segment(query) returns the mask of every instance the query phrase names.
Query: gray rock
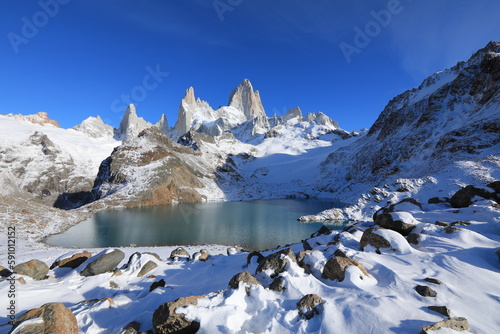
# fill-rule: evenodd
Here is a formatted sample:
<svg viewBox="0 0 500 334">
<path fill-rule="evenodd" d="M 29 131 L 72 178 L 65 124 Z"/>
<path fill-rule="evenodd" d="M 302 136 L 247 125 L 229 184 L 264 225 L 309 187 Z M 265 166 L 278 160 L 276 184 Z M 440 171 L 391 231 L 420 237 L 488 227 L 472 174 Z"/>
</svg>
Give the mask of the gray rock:
<svg viewBox="0 0 500 334">
<path fill-rule="evenodd" d="M 190 258 L 190 254 L 182 247 L 178 247 L 178 248 L 172 251 L 170 255 L 170 259 L 181 258 L 188 259 Z"/>
<path fill-rule="evenodd" d="M 276 277 L 270 285 L 269 288 L 274 291 L 280 292 L 284 290 L 285 290 L 285 281 L 282 277 L 278 276 L 279 277 Z"/>
<path fill-rule="evenodd" d="M 427 277 L 428 278 L 423 279 L 427 282 L 439 285 L 440 284 L 442 283 L 439 279 Z"/>
<path fill-rule="evenodd" d="M 46 278 L 49 268 L 44 262 L 34 259 L 27 262 L 17 265 L 13 268 L 13 272 L 17 274 L 28 276 L 36 280 L 42 280 Z"/>
<path fill-rule="evenodd" d="M 378 227 L 374 227 L 369 229 L 364 232 L 361 238 L 360 243 L 361 250 L 365 250 L 363 249 L 368 245 L 370 245 L 376 248 L 378 252 L 380 252 L 380 248 L 389 248 L 391 247 L 390 242 L 385 239 L 381 236 L 373 232 L 382 228 Z"/>
<path fill-rule="evenodd" d="M 205 295 L 198 296 L 182 297 L 172 302 L 170 302 L 160 305 L 155 311 L 153 315 L 153 328 L 156 334 L 183 333 L 196 333 L 200 328 L 200 323 L 194 320 L 187 320 L 184 315 L 176 313 L 176 309 L 190 305 L 197 305 L 198 299 L 205 297 Z"/>
<path fill-rule="evenodd" d="M 369 275 L 363 265 L 358 261 L 354 259 L 342 257 L 331 257 L 325 265 L 323 270 L 322 277 L 327 279 L 334 280 L 338 279 L 339 281 L 343 281 L 345 276 L 345 268 L 348 266 L 355 266 L 359 268 L 364 275 Z"/>
<path fill-rule="evenodd" d="M 142 277 L 158 266 L 154 261 L 148 261 L 141 269 L 137 275 L 137 277 Z"/>
<path fill-rule="evenodd" d="M 451 312 L 448 307 L 444 306 L 428 306 L 428 310 L 429 309 L 436 312 L 448 317 L 450 317 L 451 313 Z"/>
<path fill-rule="evenodd" d="M 455 317 L 451 318 L 447 318 L 432 325 L 424 326 L 421 331 L 421 334 L 431 334 L 432 330 L 433 332 L 442 328 L 448 328 L 457 331 L 469 331 L 470 329 L 469 324 L 466 318 L 460 317 Z"/>
<path fill-rule="evenodd" d="M 300 299 L 297 304 L 297 308 L 299 312 L 299 315 L 303 317 L 308 320 L 312 318 L 316 314 L 321 314 L 323 301 L 318 295 L 314 294 L 308 294 Z"/>
<path fill-rule="evenodd" d="M 87 265 L 85 269 L 79 274 L 82 276 L 93 276 L 98 275 L 104 273 L 113 271 L 124 258 L 125 254 L 120 250 L 116 249 L 111 252 L 103 254 L 95 260 Z"/>
<path fill-rule="evenodd" d="M 258 285 L 262 286 L 262 284 L 253 276 L 248 272 L 244 271 L 232 277 L 229 283 L 229 286 L 234 289 L 238 289 L 238 288 L 241 282 L 242 283 L 249 285 Z"/>
<path fill-rule="evenodd" d="M 70 268 L 74 269 L 81 265 L 81 264 L 93 256 L 92 255 L 91 253 L 87 251 L 83 251 L 83 252 L 78 253 L 71 256 L 67 258 L 59 259 L 52 264 L 50 268 L 51 269 L 53 269 L 57 267 L 66 268 Z"/>
<path fill-rule="evenodd" d="M 43 322 L 31 324 L 26 324 L 15 333 L 22 334 L 78 334 L 78 327 L 76 318 L 72 312 L 61 303 L 47 303 L 39 308 L 30 310 L 20 316 L 14 321 L 14 325 L 11 332 L 12 332 L 26 321 L 37 318 L 42 318 Z"/>
<path fill-rule="evenodd" d="M 436 297 L 438 293 L 431 288 L 427 286 L 419 285 L 418 284 L 415 288 L 416 292 L 420 295 L 424 297 Z"/>
<path fill-rule="evenodd" d="M 411 233 L 415 226 L 411 221 L 404 221 L 396 218 L 390 213 L 383 213 L 376 216 L 375 224 L 376 224 L 384 228 L 390 229 L 396 231 L 405 236 Z M 405 213 L 409 219 L 414 221 L 410 213 Z"/>
<path fill-rule="evenodd" d="M 271 269 L 273 272 L 270 277 L 274 277 L 283 272 L 284 272 L 288 263 L 289 259 L 294 262 L 297 262 L 295 255 L 290 247 L 289 248 L 279 251 L 268 256 L 261 262 L 257 268 L 256 272 L 260 272 L 265 271 Z"/>
</svg>

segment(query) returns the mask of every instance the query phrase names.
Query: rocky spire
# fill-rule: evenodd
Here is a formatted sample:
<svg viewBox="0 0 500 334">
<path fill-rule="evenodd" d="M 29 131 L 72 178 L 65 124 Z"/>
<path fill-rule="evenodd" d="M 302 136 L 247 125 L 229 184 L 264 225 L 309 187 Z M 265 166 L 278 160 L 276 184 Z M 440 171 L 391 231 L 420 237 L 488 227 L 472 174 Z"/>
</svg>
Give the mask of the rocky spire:
<svg viewBox="0 0 500 334">
<path fill-rule="evenodd" d="M 189 87 L 186 91 L 184 96 L 181 102 L 178 113 L 178 118 L 174 128 L 177 135 L 180 136 L 188 132 L 191 126 L 193 118 L 193 112 L 196 108 L 196 102 L 194 92 L 194 87 Z"/>
<path fill-rule="evenodd" d="M 162 114 L 160 119 L 155 125 L 156 127 L 160 129 L 160 131 L 166 135 L 168 135 L 170 131 L 168 122 L 165 114 Z"/>
<path fill-rule="evenodd" d="M 146 121 L 142 118 L 137 116 L 136 109 L 134 105 L 130 104 L 127 108 L 125 113 L 120 124 L 117 134 L 117 138 L 125 141 L 132 138 L 136 137 L 141 131 L 148 128 L 152 126 L 152 124 Z"/>
<path fill-rule="evenodd" d="M 260 116 L 266 117 L 266 115 L 261 101 L 260 96 L 258 91 L 254 91 L 252 85 L 248 79 L 244 79 L 242 83 L 235 88 L 230 95 L 229 102 L 229 106 L 237 109 L 243 112 L 248 121 Z"/>
<path fill-rule="evenodd" d="M 82 132 L 89 137 L 96 138 L 112 138 L 114 135 L 114 130 L 112 126 L 105 124 L 102 120 L 100 116 L 95 117 L 89 117 L 80 124 L 73 127 L 76 130 Z"/>
</svg>

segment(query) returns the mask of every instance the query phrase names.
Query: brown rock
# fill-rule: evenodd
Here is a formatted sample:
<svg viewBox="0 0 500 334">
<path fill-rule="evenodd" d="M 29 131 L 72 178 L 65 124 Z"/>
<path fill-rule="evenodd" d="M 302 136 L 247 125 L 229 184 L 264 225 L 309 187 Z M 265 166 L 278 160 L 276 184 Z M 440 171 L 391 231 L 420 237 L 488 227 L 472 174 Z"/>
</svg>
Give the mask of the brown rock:
<svg viewBox="0 0 500 334">
<path fill-rule="evenodd" d="M 244 271 L 232 277 L 229 283 L 229 286 L 234 289 L 238 289 L 238 288 L 241 282 L 242 283 L 249 285 L 258 285 L 262 286 L 262 284 L 253 276 L 248 272 Z"/>
<path fill-rule="evenodd" d="M 137 275 L 137 277 L 142 277 L 158 266 L 154 261 L 148 261 L 141 269 Z"/>
<path fill-rule="evenodd" d="M 282 277 L 278 276 L 279 277 L 276 277 L 270 285 L 269 287 L 271 290 L 279 292 L 285 290 L 285 281 Z"/>
<path fill-rule="evenodd" d="M 170 259 L 181 258 L 185 258 L 189 259 L 190 258 L 190 254 L 182 247 L 178 247 L 178 248 L 172 251 L 170 255 Z"/>
<path fill-rule="evenodd" d="M 174 301 L 163 304 L 155 310 L 153 317 L 153 328 L 157 334 L 180 333 L 195 333 L 200 329 L 200 324 L 199 322 L 186 319 L 184 315 L 176 313 L 175 310 L 182 307 L 190 305 L 197 305 L 198 299 L 205 297 L 205 295 L 198 296 L 182 297 Z"/>
<path fill-rule="evenodd" d="M 441 284 L 441 281 L 439 279 L 427 277 L 428 278 L 423 279 L 426 281 L 430 283 L 437 284 L 437 285 Z"/>
<path fill-rule="evenodd" d="M 422 327 L 421 334 L 431 334 L 432 331 L 434 331 L 438 330 L 442 328 L 448 328 L 457 331 L 469 331 L 470 329 L 467 319 L 462 317 L 456 317 L 452 318 L 448 318 L 438 322 L 432 325 Z"/>
<path fill-rule="evenodd" d="M 35 333 L 44 334 L 78 334 L 78 328 L 77 321 L 72 312 L 61 303 L 48 303 L 39 308 L 28 311 L 15 320 L 13 330 L 19 326 L 25 321 L 36 318 L 42 318 L 44 323 L 38 323 L 24 326 L 18 333 L 21 334 Z"/>
<path fill-rule="evenodd" d="M 345 268 L 348 266 L 355 266 L 359 268 L 362 272 L 364 274 L 368 276 L 368 273 L 361 263 L 354 259 L 342 257 L 331 257 L 326 264 L 323 270 L 322 277 L 332 280 L 338 279 L 339 281 L 343 281 L 345 274 Z"/>
<path fill-rule="evenodd" d="M 74 269 L 81 265 L 81 264 L 93 256 L 92 255 L 91 253 L 87 251 L 83 251 L 83 252 L 75 254 L 70 257 L 62 259 L 56 261 L 51 265 L 50 269 L 53 269 L 57 267 L 66 268 L 70 268 Z"/>
<path fill-rule="evenodd" d="M 294 262 L 297 262 L 295 255 L 290 247 L 289 248 L 279 251 L 268 256 L 260 263 L 256 271 L 257 272 L 265 271 L 269 269 L 273 270 L 273 274 L 271 274 L 271 278 L 272 277 L 276 276 L 284 271 L 288 263 L 288 259 L 290 259 Z"/>
<path fill-rule="evenodd" d="M 312 318 L 316 314 L 321 313 L 321 306 L 324 302 L 318 295 L 314 294 L 308 294 L 300 299 L 297 304 L 297 308 L 299 312 L 299 315 L 303 317 L 308 320 Z"/>
<path fill-rule="evenodd" d="M 17 274 L 28 276 L 36 280 L 42 280 L 46 278 L 49 268 L 44 262 L 35 259 L 24 263 L 22 263 L 14 267 L 13 272 Z"/>
</svg>

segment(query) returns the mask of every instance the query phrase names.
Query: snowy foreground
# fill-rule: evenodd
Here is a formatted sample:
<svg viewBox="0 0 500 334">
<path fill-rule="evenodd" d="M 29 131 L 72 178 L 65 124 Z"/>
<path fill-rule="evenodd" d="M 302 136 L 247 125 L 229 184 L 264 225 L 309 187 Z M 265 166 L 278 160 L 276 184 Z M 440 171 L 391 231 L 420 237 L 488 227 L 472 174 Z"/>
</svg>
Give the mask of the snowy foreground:
<svg viewBox="0 0 500 334">
<path fill-rule="evenodd" d="M 390 247 L 377 249 L 369 244 L 361 250 L 360 241 L 363 234 L 374 223 L 360 223 L 347 231 L 321 235 L 291 246 L 299 261 L 285 258 L 284 270 L 275 277 L 275 267 L 258 272 L 257 257 L 252 257 L 248 265 L 246 251 L 227 255 L 225 246 L 185 247 L 191 256 L 204 247 L 211 253 L 206 261 L 169 257 L 175 247 L 120 248 L 126 255 L 116 268 L 121 268 L 121 276 L 111 272 L 85 277 L 80 275 L 86 266 L 107 250 L 87 249 L 94 256 L 75 269 L 57 267 L 49 271 L 47 279 L 35 280 L 27 276 L 15 275 L 17 279 L 23 278 L 25 282 L 15 281 L 17 315 L 50 302 L 61 302 L 75 314 L 80 333 L 121 333 L 128 324 L 134 321 L 140 324 L 139 332 L 153 329 L 153 315 L 160 305 L 187 296 L 202 296 L 192 305 L 175 309 L 176 313 L 200 324 L 199 333 L 235 333 L 239 332 L 300 333 L 312 332 L 333 333 L 418 333 L 423 327 L 450 317 L 466 317 L 472 333 L 498 333 L 500 297 L 500 262 L 496 252 L 500 247 L 500 217 L 497 204 L 487 200 L 481 200 L 467 208 L 455 209 L 446 204 L 423 204 L 422 209 L 410 203 L 399 204 L 392 214 L 416 225 L 412 233 L 418 233 L 417 244 L 408 243 L 409 238 L 391 230 L 379 230 L 374 233 L 390 242 Z M 83 250 L 54 248 L 39 243 L 34 247 L 19 236 L 16 252 L 16 263 L 38 258 L 49 266 L 55 261 Z M 343 281 L 322 278 L 325 265 L 330 258 L 343 255 L 356 260 L 366 269 L 367 276 L 356 266 L 346 266 Z M 254 275 L 262 285 L 247 285 L 242 282 L 236 290 L 227 286 L 233 276 L 244 271 Z M 11 286 L 8 280 L 0 282 L 1 324 L 10 321 L 4 314 L 9 302 L 6 297 Z M 323 302 L 313 309 L 297 308 L 298 300 L 309 294 L 317 294 Z M 415 289 L 417 285 L 428 286 L 438 294 L 434 297 L 422 297 Z M 141 277 L 136 276 L 149 260 L 158 265 Z M 451 315 L 446 316 L 431 310 L 427 306 L 447 306 Z M 149 291 L 151 283 L 165 280 L 165 286 Z M 0 326 L 0 333 L 9 333 L 11 325 Z M 453 333 L 449 328 L 429 333 Z M 441 284 L 429 282 L 425 278 L 436 278 Z M 0 259 L 6 259 L 5 249 L 1 250 Z M 314 250 L 300 254 L 306 247 Z M 154 256 L 145 252 L 155 252 L 161 259 Z M 279 250 L 262 253 L 267 256 Z"/>
</svg>

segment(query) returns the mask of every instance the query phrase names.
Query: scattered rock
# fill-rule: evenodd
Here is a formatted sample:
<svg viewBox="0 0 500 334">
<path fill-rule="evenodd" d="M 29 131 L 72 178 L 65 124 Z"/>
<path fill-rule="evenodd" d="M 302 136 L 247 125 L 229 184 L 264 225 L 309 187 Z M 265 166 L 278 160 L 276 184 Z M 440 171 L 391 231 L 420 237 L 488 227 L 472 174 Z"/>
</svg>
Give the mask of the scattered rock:
<svg viewBox="0 0 500 334">
<path fill-rule="evenodd" d="M 378 230 L 382 228 L 379 227 L 374 227 L 369 229 L 364 232 L 361 238 L 360 243 L 361 250 L 365 250 L 364 249 L 367 245 L 371 245 L 377 249 L 378 253 L 380 253 L 380 248 L 390 248 L 391 246 L 390 242 L 385 239 L 381 236 L 373 232 Z"/>
<path fill-rule="evenodd" d="M 77 304 L 85 304 L 92 305 L 92 306 L 100 302 L 108 302 L 108 308 L 110 308 L 115 307 L 115 303 L 113 299 L 109 297 L 103 297 L 105 298 L 97 299 L 87 299 L 80 302 Z"/>
<path fill-rule="evenodd" d="M 408 243 L 416 245 L 418 245 L 420 236 L 418 233 L 410 233 L 407 237 L 407 239 Z"/>
<path fill-rule="evenodd" d="M 10 277 L 12 274 L 12 272 L 8 269 L 2 266 L 0 266 L 0 277 Z"/>
<path fill-rule="evenodd" d="M 53 269 L 57 267 L 74 269 L 81 265 L 81 264 L 93 256 L 92 255 L 91 253 L 87 251 L 83 251 L 83 252 L 78 253 L 66 258 L 56 260 L 50 267 L 50 269 Z"/>
<path fill-rule="evenodd" d="M 439 285 L 442 283 L 439 279 L 427 277 L 428 278 L 423 279 L 426 281 L 430 283 L 436 284 Z"/>
<path fill-rule="evenodd" d="M 416 292 L 420 295 L 424 297 L 436 297 L 438 293 L 431 288 L 427 286 L 417 285 L 415 288 Z"/>
<path fill-rule="evenodd" d="M 173 260 L 182 258 L 184 259 L 188 259 L 190 258 L 190 254 L 182 247 L 178 247 L 178 248 L 172 251 L 170 255 L 170 259 Z"/>
<path fill-rule="evenodd" d="M 87 265 L 87 267 L 79 274 L 82 276 L 93 276 L 112 271 L 117 267 L 120 262 L 124 259 L 125 255 L 121 250 L 116 249 L 100 256 L 95 260 Z"/>
<path fill-rule="evenodd" d="M 208 260 L 210 254 L 208 250 L 204 249 L 201 249 L 199 253 L 200 253 L 200 256 L 198 258 L 199 261 L 203 261 L 203 262 Z"/>
<path fill-rule="evenodd" d="M 451 313 L 448 307 L 444 306 L 428 306 L 428 310 L 429 309 L 436 312 L 448 317 L 450 317 Z"/>
<path fill-rule="evenodd" d="M 126 326 L 120 334 L 138 334 L 141 326 L 141 324 L 136 321 L 133 321 Z"/>
<path fill-rule="evenodd" d="M 318 295 L 314 294 L 308 294 L 300 299 L 297 304 L 297 308 L 299 312 L 299 315 L 303 317 L 308 320 L 314 317 L 315 314 L 321 314 L 323 301 Z"/>
<path fill-rule="evenodd" d="M 297 262 L 295 255 L 290 247 L 283 250 L 279 251 L 268 256 L 261 262 L 257 268 L 256 272 L 260 272 L 268 270 L 272 270 L 273 272 L 270 277 L 274 277 L 281 273 L 285 270 L 290 258 L 293 262 Z"/>
<path fill-rule="evenodd" d="M 264 257 L 260 252 L 254 251 L 250 253 L 249 254 L 247 257 L 247 267 L 251 262 L 252 257 L 256 256 L 257 258 L 257 263 L 261 264 L 260 263 L 264 260 Z"/>
<path fill-rule="evenodd" d="M 28 276 L 36 280 L 41 280 L 45 279 L 48 273 L 49 268 L 44 262 L 34 259 L 27 262 L 17 265 L 13 268 L 13 272 L 17 274 L 22 275 Z"/>
<path fill-rule="evenodd" d="M 18 281 L 19 283 L 24 285 L 25 283 L 26 285 L 26 282 L 24 278 L 23 277 L 19 277 L 21 278 L 18 278 Z"/>
<path fill-rule="evenodd" d="M 445 227 L 444 230 L 447 234 L 451 234 L 455 232 L 460 230 L 460 229 L 454 226 L 450 226 L 452 225 Z"/>
<path fill-rule="evenodd" d="M 182 297 L 174 301 L 163 304 L 156 309 L 153 316 L 153 328 L 156 334 L 181 333 L 196 333 L 200 327 L 200 323 L 196 321 L 186 319 L 184 315 L 176 313 L 175 310 L 182 307 L 190 305 L 197 305 L 198 299 L 205 297 L 205 295 L 200 296 Z"/>
<path fill-rule="evenodd" d="M 270 285 L 269 288 L 274 291 L 280 292 L 284 290 L 285 290 L 285 281 L 282 277 L 278 276 L 279 277 L 276 277 Z"/>
<path fill-rule="evenodd" d="M 457 221 L 455 222 L 454 222 L 449 225 L 454 226 L 460 225 L 461 226 L 466 226 L 471 225 L 471 222 L 469 221 Z"/>
<path fill-rule="evenodd" d="M 356 260 L 351 258 L 339 257 L 333 257 L 327 261 L 323 270 L 322 277 L 332 280 L 338 279 L 340 282 L 344 280 L 345 272 L 345 268 L 348 266 L 355 266 L 359 268 L 363 274 L 368 275 L 368 273 L 364 267 L 360 262 Z"/>
<path fill-rule="evenodd" d="M 137 275 L 137 277 L 142 277 L 158 266 L 154 261 L 148 261 L 141 269 Z"/>
<path fill-rule="evenodd" d="M 145 252 L 142 254 L 147 254 L 152 256 L 156 258 L 158 261 L 162 262 L 162 260 L 160 256 L 156 253 L 152 252 Z"/>
<path fill-rule="evenodd" d="M 320 229 L 316 232 L 310 235 L 311 238 L 316 237 L 322 235 L 326 235 L 330 234 L 330 229 L 324 225 L 322 225 Z"/>
<path fill-rule="evenodd" d="M 311 250 L 314 248 L 312 248 L 307 240 L 304 240 L 302 243 L 304 250 Z"/>
<path fill-rule="evenodd" d="M 416 221 L 410 213 L 404 212 L 393 212 L 389 213 L 385 213 L 376 215 L 375 224 L 380 226 L 384 228 L 390 229 L 398 232 L 405 236 L 407 236 L 415 227 Z"/>
<path fill-rule="evenodd" d="M 37 333 L 38 334 L 78 334 L 78 328 L 77 321 L 73 313 L 61 303 L 48 303 L 43 305 L 39 308 L 30 310 L 20 316 L 14 321 L 14 325 L 11 331 L 21 334 Z M 43 322 L 28 323 L 23 325 L 23 322 L 36 318 L 42 318 Z M 14 330 L 20 326 L 24 326 L 19 332 Z"/>
<path fill-rule="evenodd" d="M 436 220 L 435 225 L 443 227 L 447 227 L 449 225 L 446 223 L 441 221 L 437 221 Z"/>
<path fill-rule="evenodd" d="M 157 288 L 160 287 L 165 287 L 166 282 L 165 281 L 164 279 L 160 279 L 159 281 L 155 282 L 152 283 L 149 289 L 150 293 L 151 292 Z"/>
<path fill-rule="evenodd" d="M 463 208 L 472 205 L 472 199 L 476 196 L 482 197 L 486 199 L 490 199 L 493 198 L 493 194 L 490 193 L 483 189 L 477 188 L 471 185 L 467 186 L 459 190 L 451 197 L 449 201 L 453 208 Z"/>
<path fill-rule="evenodd" d="M 124 272 L 120 269 L 115 269 L 113 272 L 112 277 L 119 276 L 121 276 L 123 273 Z"/>
<path fill-rule="evenodd" d="M 317 252 L 319 250 L 307 250 L 303 251 L 300 251 L 298 254 L 296 259 L 299 266 L 304 269 L 304 270 L 307 274 L 311 274 L 312 272 L 312 271 L 309 265 L 304 262 L 305 256 L 308 254 L 313 252 Z"/>
<path fill-rule="evenodd" d="M 432 325 L 422 327 L 421 334 L 432 334 L 429 332 L 438 330 L 444 328 L 448 328 L 457 331 L 469 331 L 470 329 L 469 324 L 466 318 L 460 317 L 455 317 L 451 318 L 448 318 L 438 322 Z"/>
<path fill-rule="evenodd" d="M 248 272 L 244 271 L 232 277 L 229 283 L 229 286 L 234 289 L 238 289 L 240 282 L 249 285 L 258 285 L 262 286 L 262 284 L 253 276 Z"/>
<path fill-rule="evenodd" d="M 119 285 L 115 282 L 114 281 L 110 281 L 109 284 L 110 287 L 114 289 L 120 288 L 119 287 Z"/>
<path fill-rule="evenodd" d="M 445 198 L 435 197 L 428 199 L 428 204 L 436 204 L 445 203 L 450 199 Z"/>
</svg>

